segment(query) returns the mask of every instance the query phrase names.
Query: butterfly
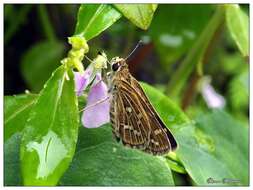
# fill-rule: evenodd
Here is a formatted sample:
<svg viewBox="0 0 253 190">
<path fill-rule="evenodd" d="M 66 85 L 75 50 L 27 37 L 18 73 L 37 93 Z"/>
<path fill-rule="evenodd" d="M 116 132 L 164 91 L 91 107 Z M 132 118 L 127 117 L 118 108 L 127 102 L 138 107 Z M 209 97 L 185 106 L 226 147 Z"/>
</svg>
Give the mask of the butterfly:
<svg viewBox="0 0 253 190">
<path fill-rule="evenodd" d="M 117 140 L 122 142 L 126 146 L 133 148 L 139 149 L 145 152 L 155 155 L 162 155 L 174 150 L 177 148 L 177 143 L 171 132 L 169 130 L 165 125 L 152 105 L 138 82 L 130 73 L 125 59 L 116 57 L 110 61 L 111 71 L 108 78 L 108 82 L 110 98 L 110 122 L 111 120 L 113 134 Z"/>
</svg>

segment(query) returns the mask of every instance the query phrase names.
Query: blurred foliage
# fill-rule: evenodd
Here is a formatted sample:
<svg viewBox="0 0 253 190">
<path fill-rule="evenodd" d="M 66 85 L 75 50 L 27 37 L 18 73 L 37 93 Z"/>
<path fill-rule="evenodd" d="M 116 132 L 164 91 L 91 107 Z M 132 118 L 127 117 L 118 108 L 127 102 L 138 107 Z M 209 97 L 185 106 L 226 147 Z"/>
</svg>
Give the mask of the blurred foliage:
<svg viewBox="0 0 253 190">
<path fill-rule="evenodd" d="M 50 5 L 21 5 L 4 4 L 4 91 L 5 95 L 4 116 L 4 185 L 90 185 L 103 186 L 107 185 L 146 186 L 201 185 L 229 186 L 240 185 L 247 186 L 249 182 L 248 118 L 249 112 L 249 6 L 230 4 L 225 5 L 155 4 L 128 4 Z M 101 50 L 105 51 L 109 59 L 115 56 L 127 57 L 140 39 L 144 42 L 128 60 L 130 72 L 139 80 L 151 83 L 154 87 L 142 82 L 142 85 L 149 98 L 168 128 L 172 131 L 179 145 L 177 150 L 163 157 L 150 155 L 124 147 L 113 140 L 109 124 L 97 129 L 86 129 L 81 126 L 78 133 L 77 111 L 81 109 L 86 102 L 87 92 L 79 99 L 79 108 L 74 93 L 72 70 L 67 70 L 70 81 L 59 61 L 64 57 L 65 50 L 69 48 L 63 41 L 72 34 L 84 36 L 88 41 L 90 52 L 86 55 L 92 59 Z M 203 91 L 199 84 L 206 75 L 211 79 L 210 84 L 225 100 L 225 106 L 218 109 L 209 107 L 201 92 Z M 239 181 L 227 183 L 222 182 L 224 177 Z M 207 183 L 208 178 L 221 181 L 216 184 Z M 29 151 L 28 145 L 36 149 L 39 154 Z M 41 171 L 42 178 L 36 178 L 37 171 Z M 88 67 L 89 61 L 84 60 L 84 66 Z"/>
<path fill-rule="evenodd" d="M 210 18 L 214 8 L 212 5 L 191 5 L 187 6 L 177 5 L 172 6 L 170 5 L 166 5 L 162 6 L 159 6 L 149 31 L 151 38 L 155 45 L 155 47 L 158 52 L 161 59 L 161 63 L 165 69 L 169 69 L 171 64 L 175 63 L 177 60 L 191 48 L 194 42 L 198 37 L 203 29 Z"/>
<path fill-rule="evenodd" d="M 32 7 L 32 5 L 23 5 L 20 9 L 16 10 L 16 8 L 14 5 L 8 4 L 10 5 L 5 5 L 4 14 L 5 21 L 8 27 L 7 28 L 5 34 L 4 42 L 6 43 L 10 42 L 9 41 L 18 30 L 20 26 L 21 26 L 25 23 L 27 19 L 27 15 L 31 9 Z"/>
<path fill-rule="evenodd" d="M 51 75 L 52 71 L 57 68 L 61 59 L 63 55 L 64 47 L 63 43 L 56 41 L 46 41 L 42 42 L 37 43 L 26 52 L 24 54 L 21 60 L 21 71 L 24 78 L 29 86 L 30 89 L 34 92 L 39 92 L 41 88 L 42 89 L 44 84 Z"/>
</svg>

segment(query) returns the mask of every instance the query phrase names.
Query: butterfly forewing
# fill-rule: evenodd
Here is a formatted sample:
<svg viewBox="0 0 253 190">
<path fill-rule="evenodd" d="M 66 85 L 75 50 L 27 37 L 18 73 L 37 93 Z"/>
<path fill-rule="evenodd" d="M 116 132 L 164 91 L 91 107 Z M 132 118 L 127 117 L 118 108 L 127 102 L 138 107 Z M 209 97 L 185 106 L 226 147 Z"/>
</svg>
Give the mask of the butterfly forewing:
<svg viewBox="0 0 253 190">
<path fill-rule="evenodd" d="M 148 139 L 147 139 L 149 135 L 150 129 L 143 125 L 148 121 L 143 120 L 148 117 L 146 116 L 145 115 L 144 119 L 139 120 L 140 115 L 143 111 L 142 108 L 136 106 L 134 102 L 134 101 L 138 101 L 134 95 L 131 99 L 128 94 L 124 93 L 124 91 L 122 91 L 120 86 L 118 86 L 119 89 L 114 93 L 113 98 L 111 105 L 111 118 L 114 118 L 112 123 L 114 134 L 115 134 L 117 138 L 121 139 L 124 145 L 126 145 L 142 149 L 142 148 L 146 147 L 146 143 L 148 142 Z"/>
<path fill-rule="evenodd" d="M 110 111 L 111 121 L 113 129 L 113 133 L 117 139 L 121 140 L 124 145 L 140 149 L 144 151 L 155 155 L 159 154 L 163 154 L 172 150 L 176 148 L 177 144 L 174 138 L 170 132 L 166 127 L 149 101 L 147 97 L 141 87 L 137 81 L 128 71 L 127 67 L 116 72 L 112 80 L 112 92 L 111 107 Z"/>
<path fill-rule="evenodd" d="M 148 109 L 146 111 L 149 115 L 149 117 L 154 119 L 153 121 L 151 118 L 151 127 L 155 127 L 151 129 L 153 130 L 155 134 L 159 134 L 161 133 L 157 131 L 164 131 L 166 134 L 169 140 L 171 147 L 172 151 L 173 150 L 177 148 L 177 144 L 174 137 L 173 136 L 159 116 L 147 97 L 142 88 L 138 82 L 133 76 L 131 84 L 133 87 L 133 88 L 137 90 L 140 95 L 142 101 L 145 106 L 144 107 Z M 158 122 L 160 128 L 161 126 L 162 130 L 158 129 L 156 132 L 155 125 L 156 127 Z M 153 126 L 152 124 L 153 122 Z"/>
</svg>

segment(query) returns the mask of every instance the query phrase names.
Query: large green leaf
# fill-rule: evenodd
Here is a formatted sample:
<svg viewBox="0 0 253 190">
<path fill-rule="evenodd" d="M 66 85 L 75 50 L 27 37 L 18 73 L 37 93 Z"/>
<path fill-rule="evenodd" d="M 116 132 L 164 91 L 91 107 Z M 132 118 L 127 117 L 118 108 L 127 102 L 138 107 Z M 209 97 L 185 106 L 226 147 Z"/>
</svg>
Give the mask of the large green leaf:
<svg viewBox="0 0 253 190">
<path fill-rule="evenodd" d="M 115 4 L 114 6 L 127 18 L 134 24 L 138 27 L 145 30 L 148 29 L 153 17 L 153 15 L 157 7 L 157 4 Z"/>
<path fill-rule="evenodd" d="M 68 167 L 72 159 L 75 149 L 77 139 L 79 120 L 77 99 L 74 90 L 74 83 L 72 71 L 68 71 L 61 65 L 52 75 L 45 85 L 31 111 L 24 130 L 22 140 L 20 152 L 21 163 L 21 167 L 24 185 L 56 185 L 59 179 Z M 69 77 L 69 80 L 65 79 Z"/>
<path fill-rule="evenodd" d="M 79 35 L 83 36 L 88 40 L 92 39 L 93 38 L 102 32 L 109 27 L 121 17 L 121 14 L 115 9 L 110 5 L 104 4 L 84 4 L 86 5 L 81 5 L 78 12 L 78 17 L 75 31 L 75 35 Z"/>
<path fill-rule="evenodd" d="M 183 127 L 181 126 L 180 130 L 175 134 L 179 144 L 179 148 L 176 153 L 179 158 L 184 166 L 187 172 L 195 183 L 198 185 L 204 186 L 212 185 L 207 182 L 208 178 L 212 178 L 216 180 L 221 180 L 226 177 L 229 178 L 234 178 L 233 174 L 229 170 L 222 161 L 216 158 L 209 152 L 205 150 L 207 148 L 213 151 L 214 147 L 212 138 L 208 135 L 207 135 L 202 132 L 198 131 L 194 126 L 190 125 L 186 125 Z M 201 140 L 197 141 L 197 134 Z M 213 184 L 216 185 L 218 184 Z"/>
<path fill-rule="evenodd" d="M 227 25 L 232 37 L 236 43 L 243 56 L 248 56 L 249 54 L 249 19 L 247 14 L 240 9 L 239 5 L 235 4 L 230 4 L 226 5 L 226 21 Z"/>
<path fill-rule="evenodd" d="M 33 105 L 35 101 L 37 96 L 36 95 L 28 94 L 24 94 L 26 95 L 10 96 L 5 96 L 4 99 L 4 141 L 7 141 L 14 133 L 22 131 L 24 127 L 32 106 Z"/>
<path fill-rule="evenodd" d="M 207 134 L 211 137 L 210 141 L 212 142 L 212 146 L 209 150 L 210 154 L 221 163 L 222 167 L 218 170 L 218 167 L 215 171 L 217 174 L 221 172 L 221 168 L 227 169 L 227 171 L 231 172 L 231 176 L 219 176 L 222 178 L 215 178 L 215 176 L 208 176 L 220 180 L 224 178 L 231 178 L 240 181 L 234 185 L 248 185 L 249 181 L 249 155 L 248 126 L 244 126 L 233 118 L 227 113 L 223 111 L 216 110 L 208 114 L 204 113 L 197 118 L 196 123 L 197 128 Z M 210 170 L 213 166 L 206 163 L 205 170 Z M 201 141 L 201 137 L 197 135 L 197 140 L 200 140 L 201 143 L 205 141 Z M 233 183 L 229 183 L 225 185 L 233 185 Z"/>
<path fill-rule="evenodd" d="M 176 138 L 179 143 L 179 148 L 176 153 L 190 176 L 197 185 L 229 185 L 247 185 L 248 167 L 247 158 L 247 131 L 230 116 L 223 112 L 215 112 L 212 114 L 202 115 L 197 123 L 197 127 L 190 125 L 181 126 L 180 130 L 175 133 Z M 222 183 L 225 178 L 240 180 L 236 183 Z M 220 182 L 214 183 L 208 183 L 209 177 Z M 242 143 L 243 150 L 238 152 L 237 151 L 241 146 Z"/>
<path fill-rule="evenodd" d="M 170 129 L 174 135 L 179 145 L 176 153 L 188 173 L 197 185 L 248 185 L 248 180 L 248 137 L 247 129 L 238 123 L 230 116 L 224 112 L 220 111 L 215 112 L 212 114 L 202 115 L 195 126 L 173 102 L 167 97 L 157 90 L 146 84 L 142 84 L 147 95 L 165 123 Z M 239 179 L 241 183 L 231 183 L 207 184 L 207 178 L 212 178 L 215 180 L 223 180 L 224 178 Z M 234 155 L 236 151 L 236 157 Z"/>
<path fill-rule="evenodd" d="M 113 139 L 110 125 L 107 125 L 100 128 L 92 129 L 81 128 L 79 136 L 79 140 L 76 153 L 72 163 L 70 167 L 61 180 L 60 185 L 69 185 L 102 186 L 172 186 L 174 184 L 171 172 L 164 158 L 157 156 L 149 155 L 140 151 L 124 147 Z"/>
<path fill-rule="evenodd" d="M 213 8 L 211 5 L 163 5 L 158 7 L 156 14 L 154 18 L 150 27 L 149 32 L 162 61 L 161 63 L 165 66 L 176 61 L 181 57 L 191 48 L 193 44 L 199 36 L 203 29 L 206 25 L 210 18 Z"/>
<path fill-rule="evenodd" d="M 43 85 L 47 80 L 50 76 L 52 72 L 56 69 L 60 60 L 64 50 L 64 46 L 62 42 L 54 41 L 43 41 L 45 42 L 41 42 L 34 45 L 26 52 L 22 58 L 21 63 L 21 68 L 22 74 L 24 78 L 29 86 L 33 91 L 38 92 L 43 88 Z"/>
</svg>

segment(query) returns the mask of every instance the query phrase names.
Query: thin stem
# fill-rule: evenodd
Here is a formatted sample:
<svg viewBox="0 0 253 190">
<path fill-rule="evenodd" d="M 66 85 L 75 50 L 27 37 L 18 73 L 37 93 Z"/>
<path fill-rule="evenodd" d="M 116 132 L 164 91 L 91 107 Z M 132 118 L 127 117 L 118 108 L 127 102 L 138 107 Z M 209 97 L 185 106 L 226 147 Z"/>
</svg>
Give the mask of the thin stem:
<svg viewBox="0 0 253 190">
<path fill-rule="evenodd" d="M 202 59 L 205 52 L 207 48 L 209 43 L 218 27 L 223 23 L 224 19 L 224 7 L 222 6 L 218 6 L 213 16 L 207 25 L 204 29 L 200 36 L 197 40 L 188 54 L 174 74 L 171 79 L 167 87 L 166 92 L 169 96 L 176 97 L 178 96 L 182 89 L 189 76 L 194 69 L 197 64 Z"/>
<path fill-rule="evenodd" d="M 192 100 L 195 96 L 196 95 L 195 90 L 198 82 L 201 77 L 202 76 L 199 76 L 196 72 L 193 76 L 191 81 L 190 82 L 190 83 L 184 93 L 184 97 L 183 95 L 181 106 L 183 110 L 187 110 L 185 109 L 191 104 Z"/>
<path fill-rule="evenodd" d="M 57 40 L 55 35 L 54 30 L 50 21 L 48 15 L 45 5 L 39 5 L 38 8 L 39 17 L 41 21 L 42 26 L 45 34 L 48 40 L 53 41 Z"/>
<path fill-rule="evenodd" d="M 188 106 L 192 103 L 193 100 L 196 95 L 197 91 L 196 92 L 197 85 L 200 79 L 202 78 L 203 74 L 203 70 L 204 64 L 207 64 L 211 56 L 213 50 L 216 46 L 219 38 L 223 30 L 223 24 L 221 24 L 217 29 L 210 42 L 207 49 L 204 54 L 203 58 L 197 65 L 197 67 L 195 72 L 191 78 L 193 78 L 192 79 L 189 85 L 188 83 L 182 99 L 181 106 L 183 110 L 186 110 Z"/>
</svg>

